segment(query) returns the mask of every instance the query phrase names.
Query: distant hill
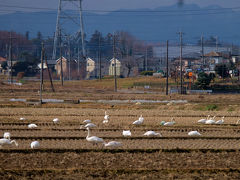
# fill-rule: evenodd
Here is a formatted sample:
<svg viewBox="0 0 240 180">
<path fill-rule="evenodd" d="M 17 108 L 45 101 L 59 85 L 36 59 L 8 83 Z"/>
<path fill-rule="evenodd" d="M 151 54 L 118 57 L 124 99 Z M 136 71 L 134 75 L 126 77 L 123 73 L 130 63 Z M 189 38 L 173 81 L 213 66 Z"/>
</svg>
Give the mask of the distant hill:
<svg viewBox="0 0 240 180">
<path fill-rule="evenodd" d="M 177 31 L 181 30 L 185 33 L 184 38 L 185 41 L 190 43 L 197 42 L 202 34 L 208 37 L 211 36 L 218 36 L 221 41 L 225 41 L 231 43 L 240 44 L 240 36 L 239 32 L 240 26 L 240 11 L 229 9 L 223 9 L 218 6 L 210 6 L 205 8 L 201 8 L 194 4 L 188 4 L 181 7 L 176 5 L 156 8 L 152 10 L 146 9 L 136 9 L 135 12 L 125 10 L 121 10 L 105 14 L 98 14 L 86 12 L 84 14 L 84 24 L 88 39 L 95 30 L 105 33 L 104 34 L 118 30 L 124 30 L 131 33 L 140 39 L 153 42 L 164 41 L 168 39 L 175 42 L 178 41 Z M 45 36 L 53 36 L 55 29 L 57 11 L 48 11 L 46 12 L 25 13 L 19 12 L 8 14 L 0 15 L 0 30 L 12 30 L 23 33 L 29 31 L 31 37 L 35 36 L 39 30 Z M 75 30 L 76 26 L 72 24 L 69 24 L 69 30 L 73 33 Z"/>
</svg>

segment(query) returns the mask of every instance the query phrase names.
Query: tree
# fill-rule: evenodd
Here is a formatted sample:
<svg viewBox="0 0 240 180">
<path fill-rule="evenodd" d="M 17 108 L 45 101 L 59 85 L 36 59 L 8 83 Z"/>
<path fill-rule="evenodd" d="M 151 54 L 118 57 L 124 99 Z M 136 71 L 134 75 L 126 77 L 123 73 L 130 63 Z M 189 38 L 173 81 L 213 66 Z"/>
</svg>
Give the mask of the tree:
<svg viewBox="0 0 240 180">
<path fill-rule="evenodd" d="M 215 66 L 215 69 L 216 73 L 224 79 L 224 78 L 229 77 L 229 67 L 225 64 L 219 64 Z"/>
<path fill-rule="evenodd" d="M 210 83 L 212 79 L 213 78 L 209 75 L 205 73 L 202 72 L 198 74 L 198 78 L 196 83 L 195 83 L 198 88 L 202 89 L 206 89 L 208 88 Z"/>
<path fill-rule="evenodd" d="M 7 70 L 8 64 L 7 66 L 7 61 L 3 61 L 1 64 L 2 69 Z"/>
</svg>

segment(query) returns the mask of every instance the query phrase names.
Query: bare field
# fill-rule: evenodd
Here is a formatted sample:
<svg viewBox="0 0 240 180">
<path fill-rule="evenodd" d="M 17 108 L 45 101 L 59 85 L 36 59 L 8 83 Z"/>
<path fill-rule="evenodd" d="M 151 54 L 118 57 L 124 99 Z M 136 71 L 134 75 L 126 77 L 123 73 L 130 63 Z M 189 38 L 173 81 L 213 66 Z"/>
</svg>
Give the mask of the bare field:
<svg viewBox="0 0 240 180">
<path fill-rule="evenodd" d="M 119 79 L 119 92 L 113 93 L 113 80 L 94 81 L 65 82 L 65 86 L 61 87 L 59 82 L 54 82 L 57 92 L 52 94 L 49 83 L 45 83 L 43 98 L 67 100 L 67 103 L 48 103 L 41 105 L 37 104 L 39 97 L 38 90 L 39 82 L 27 82 L 22 86 L 16 86 L 0 84 L 0 135 L 6 132 L 10 132 L 12 136 L 20 145 L 0 148 L 0 179 L 218 179 L 240 179 L 240 125 L 236 125 L 236 121 L 240 119 L 240 95 L 176 95 L 166 96 L 158 90 L 148 93 L 144 90 L 133 87 L 134 82 L 144 83 L 150 81 L 159 83 L 159 79 L 152 78 L 124 79 Z M 84 119 L 90 119 L 98 126 L 91 131 L 91 134 L 102 138 L 107 142 L 115 140 L 121 142 L 122 146 L 118 148 L 107 148 L 102 145 L 94 145 L 86 141 L 87 131 L 80 128 Z M 137 104 L 128 102 L 120 103 L 76 103 L 78 99 L 87 100 L 159 100 L 163 101 L 184 100 L 188 101 L 182 104 L 172 103 L 141 103 Z M 216 121 L 225 115 L 225 122 L 221 125 L 205 125 L 197 124 L 197 120 L 207 117 L 207 115 L 216 116 Z M 162 134 L 162 137 L 147 137 L 142 134 L 149 130 L 153 130 Z M 162 126 L 160 121 L 169 121 L 173 116 L 177 124 L 168 127 Z M 131 123 L 137 119 L 142 114 L 145 122 L 140 126 L 135 126 Z M 41 145 L 39 149 L 30 149 L 30 143 L 37 139 Z M 198 137 L 189 137 L 188 132 L 192 130 L 198 130 L 202 135 Z M 105 110 L 110 116 L 109 124 L 102 124 Z M 122 136 L 122 130 L 131 130 L 132 136 L 127 138 Z M 35 129 L 28 129 L 27 124 L 34 123 L 39 126 Z M 31 102 L 14 102 L 9 100 L 21 98 Z M 59 118 L 60 124 L 52 123 L 53 118 Z M 19 120 L 21 116 L 27 120 Z"/>
</svg>

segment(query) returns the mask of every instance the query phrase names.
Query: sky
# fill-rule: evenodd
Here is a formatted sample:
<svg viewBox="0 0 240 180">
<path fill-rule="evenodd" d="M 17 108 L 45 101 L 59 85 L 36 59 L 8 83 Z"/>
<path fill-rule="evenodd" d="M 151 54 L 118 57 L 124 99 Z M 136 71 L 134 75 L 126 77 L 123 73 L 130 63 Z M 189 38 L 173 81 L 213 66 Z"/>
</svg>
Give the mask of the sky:
<svg viewBox="0 0 240 180">
<path fill-rule="evenodd" d="M 177 0 L 83 0 L 83 6 L 84 10 L 107 10 L 107 11 L 123 9 L 130 9 L 147 8 L 152 9 L 163 6 L 167 6 L 175 4 L 179 1 Z M 28 8 L 18 8 L 16 7 L 18 6 L 25 7 L 33 7 L 44 8 L 57 9 L 58 4 L 59 0 L 0 0 L 0 12 L 8 12 L 8 13 L 12 11 L 41 11 L 39 10 Z M 225 8 L 238 7 L 240 6 L 240 0 L 182 0 L 187 4 L 196 4 L 200 6 L 201 7 L 205 7 L 211 5 L 218 5 Z M 13 7 L 7 7 L 3 5 L 11 6 L 17 6 Z"/>
</svg>

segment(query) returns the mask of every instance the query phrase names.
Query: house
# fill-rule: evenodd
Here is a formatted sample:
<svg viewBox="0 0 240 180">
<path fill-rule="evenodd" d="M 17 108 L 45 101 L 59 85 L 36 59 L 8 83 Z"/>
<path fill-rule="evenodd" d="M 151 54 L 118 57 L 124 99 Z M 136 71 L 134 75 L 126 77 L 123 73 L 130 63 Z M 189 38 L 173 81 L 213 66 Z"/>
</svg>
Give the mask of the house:
<svg viewBox="0 0 240 180">
<path fill-rule="evenodd" d="M 0 74 L 4 73 L 5 75 L 6 71 L 6 70 L 3 69 L 2 64 L 5 62 L 7 62 L 7 59 L 3 57 L 0 57 Z"/>
<path fill-rule="evenodd" d="M 113 59 L 110 60 L 109 71 L 109 75 L 115 75 L 115 60 L 116 62 L 116 75 L 119 76 L 121 75 L 121 62 L 118 60 L 113 58 Z"/>
<path fill-rule="evenodd" d="M 93 59 L 89 58 L 87 58 L 87 62 L 86 66 L 87 64 L 86 71 L 87 71 L 86 74 L 87 72 L 86 79 L 90 79 L 98 77 L 97 76 L 97 63 L 95 63 L 95 61 Z"/>
<path fill-rule="evenodd" d="M 209 53 L 204 55 L 205 58 L 208 65 L 209 65 L 209 69 L 210 71 L 214 71 L 216 65 L 218 64 L 225 63 L 229 62 L 229 54 L 224 54 L 226 53 L 212 51 L 212 52 Z"/>
<path fill-rule="evenodd" d="M 57 60 L 47 60 L 48 67 L 53 70 L 55 69 L 56 61 Z M 45 60 L 43 63 L 43 69 L 46 69 L 47 67 Z M 41 63 L 38 64 L 39 69 L 41 69 Z"/>
<path fill-rule="evenodd" d="M 75 72 L 76 72 L 78 67 L 78 64 L 76 60 L 70 60 L 70 61 L 64 57 L 62 57 L 62 65 L 63 77 L 65 78 L 69 78 L 69 73 L 71 77 L 74 71 Z M 57 73 L 57 77 L 58 75 L 60 78 L 61 74 L 61 58 L 60 58 L 56 60 L 56 63 L 55 68 Z"/>
</svg>

